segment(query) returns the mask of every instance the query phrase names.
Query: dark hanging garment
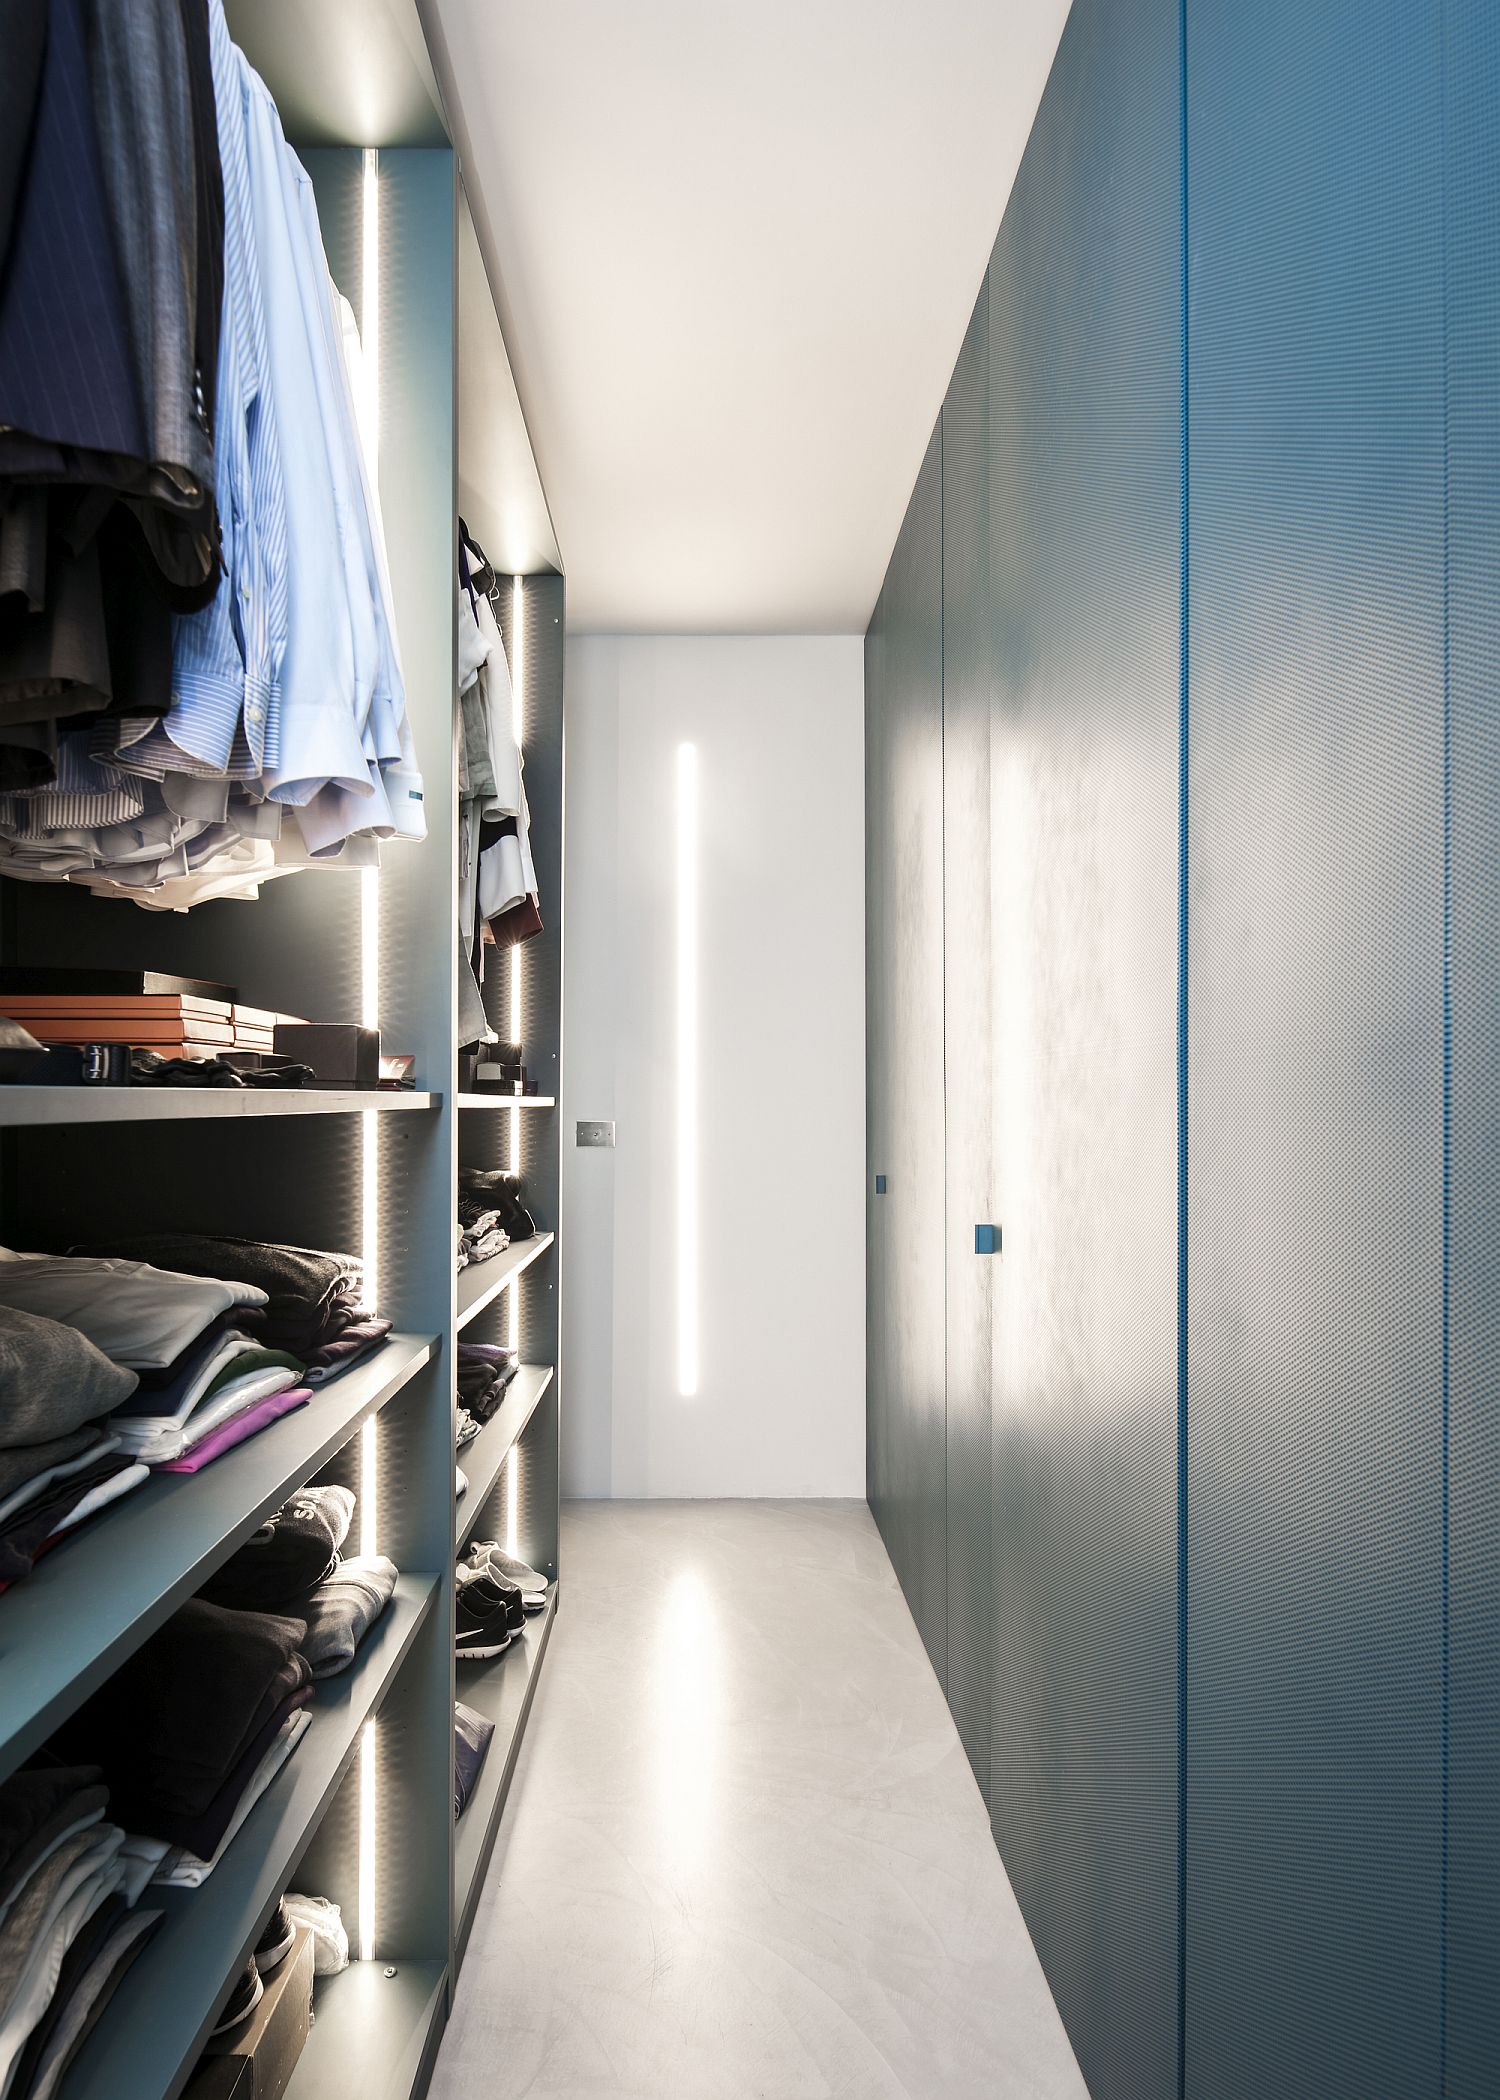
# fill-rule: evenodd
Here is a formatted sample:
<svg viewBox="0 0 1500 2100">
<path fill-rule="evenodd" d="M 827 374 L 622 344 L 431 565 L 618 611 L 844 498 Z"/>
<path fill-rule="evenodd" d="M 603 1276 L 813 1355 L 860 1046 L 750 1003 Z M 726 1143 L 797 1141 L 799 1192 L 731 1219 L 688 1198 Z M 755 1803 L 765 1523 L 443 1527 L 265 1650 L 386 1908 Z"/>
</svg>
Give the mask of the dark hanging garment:
<svg viewBox="0 0 1500 2100">
<path fill-rule="evenodd" d="M 216 362 L 223 259 L 223 200 L 203 0 L 196 0 L 195 39 L 189 39 L 181 0 L 85 0 L 90 79 L 107 209 L 123 280 L 131 363 L 146 425 L 147 484 L 131 492 L 156 561 L 168 582 L 203 603 L 213 595 L 218 569 L 212 436 L 208 410 L 213 385 L 198 361 L 206 353 L 210 375 Z M 199 234 L 200 203 L 216 222 Z"/>
<path fill-rule="evenodd" d="M 0 0 L 0 51 L 5 57 L 0 69 L 0 275 L 3 271 L 31 142 L 46 47 L 49 12 L 48 0 Z"/>
<path fill-rule="evenodd" d="M 133 365 L 121 283 L 106 209 L 100 152 L 94 125 L 80 0 L 53 0 L 32 143 L 13 226 L 7 265 L 0 283 L 0 426 L 0 478 L 9 475 L 28 438 L 42 441 L 42 449 L 84 447 L 141 461 L 145 455 L 145 427 L 131 376 Z"/>
<path fill-rule="evenodd" d="M 6 530 L 14 516 L 34 517 L 36 498 L 51 503 L 51 525 L 41 558 L 29 538 L 27 588 L 0 595 L 0 725 L 62 720 L 104 713 L 135 717 L 164 717 L 171 705 L 172 650 L 171 611 L 154 582 L 155 568 L 136 523 L 126 508 L 112 505 L 99 531 L 91 530 L 92 491 L 15 490 L 0 520 L 0 584 L 19 533 Z M 69 517 L 82 528 L 70 534 Z"/>
</svg>

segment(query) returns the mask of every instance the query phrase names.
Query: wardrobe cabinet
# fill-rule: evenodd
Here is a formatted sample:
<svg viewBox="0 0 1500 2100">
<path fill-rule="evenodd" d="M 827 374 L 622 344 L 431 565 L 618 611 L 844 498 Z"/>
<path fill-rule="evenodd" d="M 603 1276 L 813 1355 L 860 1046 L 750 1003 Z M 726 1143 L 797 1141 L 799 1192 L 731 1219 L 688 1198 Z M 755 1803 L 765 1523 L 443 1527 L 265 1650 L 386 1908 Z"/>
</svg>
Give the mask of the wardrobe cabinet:
<svg viewBox="0 0 1500 2100">
<path fill-rule="evenodd" d="M 1447 1228 L 1448 1616 L 1444 2065 L 1449 2100 L 1480 2100 L 1500 2088 L 1500 1469 L 1500 827 L 1500 333 L 1500 187 L 1496 178 L 1496 112 L 1500 107 L 1500 15 L 1481 0 L 1447 9 L 1444 46 L 1448 580 L 1447 1017 L 1450 1059 Z"/>
<path fill-rule="evenodd" d="M 1188 13 L 1189 423 L 1188 1257 L 1185 2091 L 1204 2100 L 1442 2093 L 1444 1267 L 1444 364 L 1441 10 L 1406 0 L 1362 0 L 1356 37 L 1347 5 L 1195 0 Z"/>
<path fill-rule="evenodd" d="M 1094 2100 L 1494 2100 L 1500 2070 L 1500 776 L 1500 16 L 1482 0 L 1075 0 L 869 635 L 869 1025 L 871 1184 L 870 1501 L 946 1692 L 1017 1895 Z"/>
<path fill-rule="evenodd" d="M 869 1181 L 867 1358 L 873 1369 L 869 1407 L 868 1494 L 938 1678 L 946 1679 L 946 1458 L 944 1438 L 944 1223 L 942 805 L 942 454 L 940 429 L 931 440 L 867 639 L 867 968 L 871 1083 L 867 1097 Z"/>
</svg>

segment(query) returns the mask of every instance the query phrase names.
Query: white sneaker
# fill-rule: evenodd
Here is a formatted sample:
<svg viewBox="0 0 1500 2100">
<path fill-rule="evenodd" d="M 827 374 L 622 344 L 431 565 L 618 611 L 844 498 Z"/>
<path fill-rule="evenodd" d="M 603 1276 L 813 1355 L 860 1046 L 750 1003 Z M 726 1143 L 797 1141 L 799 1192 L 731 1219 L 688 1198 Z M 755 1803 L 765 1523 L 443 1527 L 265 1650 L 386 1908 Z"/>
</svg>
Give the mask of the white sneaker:
<svg viewBox="0 0 1500 2100">
<path fill-rule="evenodd" d="M 513 1584 L 521 1591 L 523 1607 L 529 1613 L 539 1612 L 545 1608 L 549 1584 L 547 1578 L 525 1562 L 506 1552 L 495 1542 L 471 1542 L 467 1554 L 477 1571 L 491 1572 Z"/>
</svg>

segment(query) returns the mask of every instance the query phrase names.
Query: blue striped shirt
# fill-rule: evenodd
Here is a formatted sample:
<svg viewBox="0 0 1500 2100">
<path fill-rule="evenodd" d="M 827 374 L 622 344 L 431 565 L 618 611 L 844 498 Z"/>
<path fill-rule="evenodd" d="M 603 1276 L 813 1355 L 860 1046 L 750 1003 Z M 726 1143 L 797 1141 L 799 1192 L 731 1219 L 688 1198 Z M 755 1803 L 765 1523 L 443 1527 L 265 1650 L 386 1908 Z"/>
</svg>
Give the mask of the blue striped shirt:
<svg viewBox="0 0 1500 2100">
<path fill-rule="evenodd" d="M 272 392 L 269 342 L 253 217 L 248 120 L 250 83 L 229 33 L 221 0 L 209 0 L 210 40 L 225 203 L 225 276 L 219 355 L 216 488 L 226 572 L 212 604 L 175 624 L 172 712 L 164 725 L 135 747 L 130 758 L 167 772 L 181 764 L 180 753 L 215 771 L 228 771 L 241 726 L 238 772 L 256 775 L 277 765 L 275 695 L 281 677 L 289 626 L 288 537 L 282 458 Z"/>
</svg>

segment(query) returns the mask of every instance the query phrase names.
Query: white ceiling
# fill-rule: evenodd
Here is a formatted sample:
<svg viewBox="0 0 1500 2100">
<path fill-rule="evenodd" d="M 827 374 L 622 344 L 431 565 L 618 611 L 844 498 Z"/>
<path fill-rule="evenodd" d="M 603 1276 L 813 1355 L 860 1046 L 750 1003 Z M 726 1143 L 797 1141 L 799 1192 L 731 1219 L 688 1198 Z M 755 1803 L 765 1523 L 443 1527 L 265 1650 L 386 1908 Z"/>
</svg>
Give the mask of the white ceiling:
<svg viewBox="0 0 1500 2100">
<path fill-rule="evenodd" d="M 503 324 L 568 574 L 569 626 L 590 630 L 856 632 L 865 627 L 942 398 L 1068 10 L 1068 0 L 550 0 L 424 0 L 423 14 L 448 47 L 439 56 L 479 232 L 499 284 Z"/>
</svg>

